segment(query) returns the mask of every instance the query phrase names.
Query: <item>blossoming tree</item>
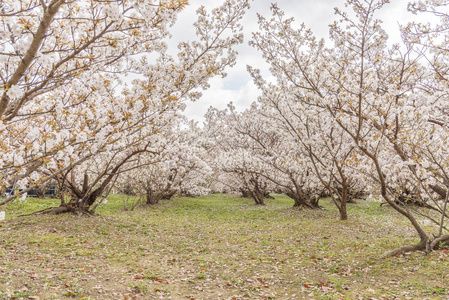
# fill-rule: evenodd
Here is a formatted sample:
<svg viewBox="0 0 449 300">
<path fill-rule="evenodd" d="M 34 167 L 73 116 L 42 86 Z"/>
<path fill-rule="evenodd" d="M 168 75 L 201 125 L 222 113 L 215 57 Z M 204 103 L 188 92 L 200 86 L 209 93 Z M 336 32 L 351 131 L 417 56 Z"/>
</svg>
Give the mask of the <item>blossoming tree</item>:
<svg viewBox="0 0 449 300">
<path fill-rule="evenodd" d="M 211 155 L 210 164 L 215 171 L 217 180 L 223 183 L 225 187 L 225 191 L 232 192 L 239 192 L 244 196 L 253 198 L 256 204 L 265 205 L 265 199 L 273 189 L 274 185 L 259 171 L 263 168 L 263 162 L 257 159 L 258 156 L 264 155 L 264 151 L 257 142 L 240 133 L 237 126 L 238 120 L 241 116 L 235 111 L 235 107 L 230 102 L 227 109 L 221 110 L 210 108 L 206 114 L 205 133 L 213 143 Z"/>
<path fill-rule="evenodd" d="M 158 142 L 165 131 L 172 126 L 184 101 L 199 98 L 198 88 L 208 88 L 208 79 L 217 75 L 225 75 L 224 68 L 234 63 L 236 52 L 232 47 L 242 41 L 240 20 L 249 4 L 245 1 L 227 1 L 209 14 L 203 6 L 197 11 L 198 20 L 194 25 L 199 40 L 180 43 L 177 57 L 168 56 L 163 38 L 169 36 L 169 26 L 173 24 L 177 13 L 186 5 L 186 1 L 55 1 L 24 1 L 4 1 L 1 8 L 3 32 L 0 56 L 2 73 L 0 109 L 1 159 L 1 184 L 3 188 L 11 187 L 25 190 L 56 177 L 71 193 L 71 200 L 59 210 L 87 210 L 105 190 L 119 172 L 137 155 L 143 153 L 159 154 Z M 140 76 L 125 88 L 120 75 L 129 72 Z M 0 203 L 4 204 L 12 200 L 12 195 Z M 95 176 L 88 173 L 96 167 Z M 153 53 L 150 58 L 145 53 Z"/>
<path fill-rule="evenodd" d="M 349 137 L 353 147 L 366 158 L 358 164 L 360 168 L 374 168 L 373 176 L 380 186 L 382 197 L 392 208 L 408 219 L 420 238 L 418 244 L 397 248 L 384 255 L 393 255 L 403 251 L 423 250 L 430 251 L 449 239 L 444 233 L 447 229 L 446 201 L 440 195 L 446 195 L 447 183 L 445 176 L 445 153 L 438 149 L 447 149 L 445 127 L 436 128 L 429 118 L 429 112 L 445 112 L 443 92 L 429 91 L 437 85 L 438 72 L 430 72 L 422 59 L 423 54 L 412 50 L 413 41 L 403 47 L 398 45 L 388 46 L 386 34 L 375 14 L 389 1 L 347 1 L 347 6 L 352 8 L 355 18 L 340 9 L 335 10 L 340 19 L 330 26 L 330 39 L 334 44 L 333 48 L 328 48 L 303 26 L 295 30 L 291 19 L 285 19 L 282 11 L 273 5 L 273 18 L 262 22 L 260 27 L 261 33 L 255 35 L 255 42 L 271 66 L 272 73 L 277 80 L 277 84 L 283 83 L 288 86 L 289 96 L 286 101 L 300 101 L 315 109 L 316 114 L 323 110 L 323 119 L 331 117 L 332 124 Z M 411 190 L 425 210 L 405 205 L 401 199 L 403 189 Z M 421 223 L 422 217 L 435 225 L 434 235 L 428 234 Z M 435 194 L 430 187 L 438 187 L 444 192 Z M 434 62 L 441 58 L 441 53 L 437 53 Z M 432 5 L 438 2 L 428 1 Z"/>
<path fill-rule="evenodd" d="M 266 123 L 276 128 L 276 132 L 281 135 L 281 143 L 275 148 L 284 150 L 275 154 L 277 160 L 273 159 L 271 163 L 278 162 L 276 169 L 289 173 L 292 183 L 291 187 L 296 187 L 296 190 L 300 187 L 314 191 L 316 195 L 320 195 L 323 188 L 327 190 L 339 210 L 341 219 L 347 219 L 346 203 L 350 200 L 351 195 L 363 188 L 364 182 L 363 177 L 355 175 L 355 169 L 351 165 L 351 159 L 356 159 L 357 157 L 350 139 L 344 132 L 335 125 L 325 109 L 318 109 L 305 101 L 295 100 L 295 97 L 299 97 L 291 87 L 280 82 L 275 85 L 267 82 L 261 77 L 258 71 L 250 67 L 249 70 L 257 85 L 262 91 L 262 95 L 259 99 L 261 114 L 267 119 Z M 296 191 L 289 195 L 294 199 L 303 193 Z M 257 47 L 263 47 L 259 42 L 260 36 L 252 43 Z M 260 18 L 260 24 L 264 23 L 266 19 Z M 264 47 L 259 49 L 266 51 Z"/>
<path fill-rule="evenodd" d="M 190 126 L 186 128 L 175 127 L 173 131 L 168 134 L 164 134 L 164 144 L 161 148 L 162 150 L 156 155 L 145 153 L 140 154 L 129 171 L 123 173 L 119 178 L 119 182 L 118 186 L 131 191 L 132 193 L 144 196 L 146 204 L 151 205 L 156 204 L 163 199 L 169 199 L 176 194 L 180 195 L 199 196 L 209 193 L 206 180 L 209 177 L 210 169 L 204 160 L 206 155 L 205 150 L 200 143 L 197 143 L 195 132 L 191 127 L 196 125 L 190 122 Z M 180 124 L 186 125 L 184 122 Z"/>
</svg>

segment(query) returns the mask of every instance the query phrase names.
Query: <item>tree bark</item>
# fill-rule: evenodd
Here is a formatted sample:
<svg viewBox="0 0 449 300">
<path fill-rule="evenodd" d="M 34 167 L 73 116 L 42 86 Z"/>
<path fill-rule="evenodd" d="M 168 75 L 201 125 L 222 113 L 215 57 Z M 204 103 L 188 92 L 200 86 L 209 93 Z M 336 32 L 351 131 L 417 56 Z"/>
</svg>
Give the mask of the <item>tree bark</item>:
<svg viewBox="0 0 449 300">
<path fill-rule="evenodd" d="M 304 193 L 300 193 L 291 191 L 286 193 L 286 195 L 294 200 L 294 204 L 293 207 L 309 209 L 319 209 L 319 197 L 316 197 L 311 195 L 306 197 Z"/>
<path fill-rule="evenodd" d="M 381 258 L 385 258 L 395 256 L 401 253 L 416 251 L 422 250 L 421 251 L 427 250 L 426 249 L 426 247 L 427 241 L 422 239 L 418 244 L 414 245 L 410 245 L 401 247 L 388 251 L 381 256 Z"/>
<path fill-rule="evenodd" d="M 340 197 L 340 204 L 339 208 L 340 216 L 340 220 L 346 220 L 348 219 L 347 210 L 347 205 L 348 191 L 349 187 L 347 183 L 344 183 L 342 186 L 342 191 Z"/>
</svg>

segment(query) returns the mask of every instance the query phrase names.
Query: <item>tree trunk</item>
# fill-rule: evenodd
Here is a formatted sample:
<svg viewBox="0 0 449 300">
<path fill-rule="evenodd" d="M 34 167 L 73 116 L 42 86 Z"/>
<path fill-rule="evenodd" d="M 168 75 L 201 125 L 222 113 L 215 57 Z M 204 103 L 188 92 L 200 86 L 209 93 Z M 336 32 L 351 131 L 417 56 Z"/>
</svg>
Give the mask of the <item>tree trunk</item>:
<svg viewBox="0 0 449 300">
<path fill-rule="evenodd" d="M 316 197 L 312 195 L 308 196 L 305 196 L 304 193 L 299 193 L 290 191 L 286 193 L 286 195 L 294 200 L 294 203 L 293 207 L 310 209 L 319 209 L 319 197 Z"/>
<path fill-rule="evenodd" d="M 349 193 L 349 185 L 345 182 L 344 181 L 341 187 L 341 192 L 339 196 L 340 204 L 338 207 L 340 215 L 340 220 L 346 220 L 348 219 L 347 210 L 347 202 Z"/>
<path fill-rule="evenodd" d="M 243 179 L 247 190 L 252 198 L 255 200 L 256 205 L 265 205 L 264 198 L 265 200 L 265 196 L 267 193 L 267 184 L 265 183 L 260 183 L 257 175 L 255 178 L 251 178 L 251 179 L 247 181 Z"/>
<path fill-rule="evenodd" d="M 269 192 L 265 192 L 264 197 L 266 199 L 270 199 L 274 200 L 276 199 L 272 196 L 271 196 Z"/>
<path fill-rule="evenodd" d="M 149 205 L 153 205 L 158 204 L 160 199 L 161 199 L 161 195 L 153 192 L 151 189 L 147 189 L 146 192 L 146 204 Z"/>
<path fill-rule="evenodd" d="M 252 194 L 255 201 L 257 205 L 265 205 L 264 198 L 264 196 L 265 192 L 260 190 L 261 189 L 255 189 Z"/>
<path fill-rule="evenodd" d="M 309 208 L 316 209 L 321 209 L 320 204 L 319 206 L 320 196 L 318 195 L 313 193 L 309 193 L 307 197 L 307 199 L 306 203 L 311 207 Z"/>
<path fill-rule="evenodd" d="M 55 207 L 54 209 L 49 211 L 48 214 L 52 215 L 64 213 L 74 213 L 82 215 L 94 215 L 89 209 L 95 202 L 99 196 L 96 191 L 81 199 L 73 195 L 68 203 L 62 203 L 59 207 Z"/>
<path fill-rule="evenodd" d="M 245 189 L 240 189 L 241 197 L 244 198 L 251 198 L 252 196 L 251 197 L 251 192 Z"/>
<path fill-rule="evenodd" d="M 170 191 L 168 191 L 162 194 L 161 196 L 161 200 L 168 200 L 172 198 L 176 193 L 176 191 L 172 190 Z"/>
</svg>

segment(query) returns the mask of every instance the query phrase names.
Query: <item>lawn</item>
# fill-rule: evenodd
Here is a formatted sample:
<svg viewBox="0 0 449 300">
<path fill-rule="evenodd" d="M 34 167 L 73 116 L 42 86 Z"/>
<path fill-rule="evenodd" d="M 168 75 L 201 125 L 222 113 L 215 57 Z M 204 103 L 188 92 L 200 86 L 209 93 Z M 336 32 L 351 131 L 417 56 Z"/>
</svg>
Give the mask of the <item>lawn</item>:
<svg viewBox="0 0 449 300">
<path fill-rule="evenodd" d="M 293 200 L 278 194 L 275 200 L 267 200 L 267 206 L 255 206 L 251 200 L 224 195 L 215 195 L 198 198 L 177 198 L 165 201 L 153 207 L 138 207 L 133 211 L 123 211 L 123 196 L 113 195 L 108 201 L 97 209 L 98 217 L 82 217 L 69 214 L 54 216 L 35 215 L 24 217 L 17 217 L 55 204 L 54 200 L 27 199 L 27 203 L 14 203 L 2 208 L 6 213 L 6 220 L 0 222 L 0 299 L 273 299 L 449 299 L 449 251 L 445 249 L 426 255 L 415 253 L 379 260 L 380 255 L 394 247 L 416 242 L 415 234 L 406 221 L 386 206 L 380 207 L 378 202 L 364 201 L 349 205 L 349 221 L 340 221 L 335 207 L 328 201 L 321 202 L 325 209 L 317 211 L 292 209 Z"/>
</svg>

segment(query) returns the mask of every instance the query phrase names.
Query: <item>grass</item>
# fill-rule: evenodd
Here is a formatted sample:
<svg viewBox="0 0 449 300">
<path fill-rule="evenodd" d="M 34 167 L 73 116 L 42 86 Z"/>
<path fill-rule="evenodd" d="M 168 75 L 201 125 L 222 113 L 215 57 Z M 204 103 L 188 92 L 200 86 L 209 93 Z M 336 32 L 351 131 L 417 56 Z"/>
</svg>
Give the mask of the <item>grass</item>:
<svg viewBox="0 0 449 300">
<path fill-rule="evenodd" d="M 386 206 L 380 207 L 377 202 L 364 201 L 349 205 L 349 221 L 340 221 L 335 207 L 328 201 L 322 201 L 324 209 L 317 211 L 298 210 L 291 207 L 293 202 L 285 196 L 276 195 L 276 200 L 268 200 L 265 207 L 255 206 L 251 200 L 224 195 L 215 195 L 197 198 L 176 198 L 151 207 L 138 207 L 133 211 L 123 211 L 123 196 L 113 194 L 105 204 L 97 209 L 98 216 L 90 218 L 72 215 L 16 217 L 57 204 L 56 200 L 27 199 L 26 203 L 13 203 L 5 207 L 7 220 L 0 222 L 0 299 L 27 299 L 34 296 L 40 299 L 208 299 L 423 299 L 449 298 L 449 255 L 446 249 L 424 256 L 421 252 L 380 260 L 379 256 L 390 248 L 416 242 L 415 234 L 406 221 Z"/>
</svg>

